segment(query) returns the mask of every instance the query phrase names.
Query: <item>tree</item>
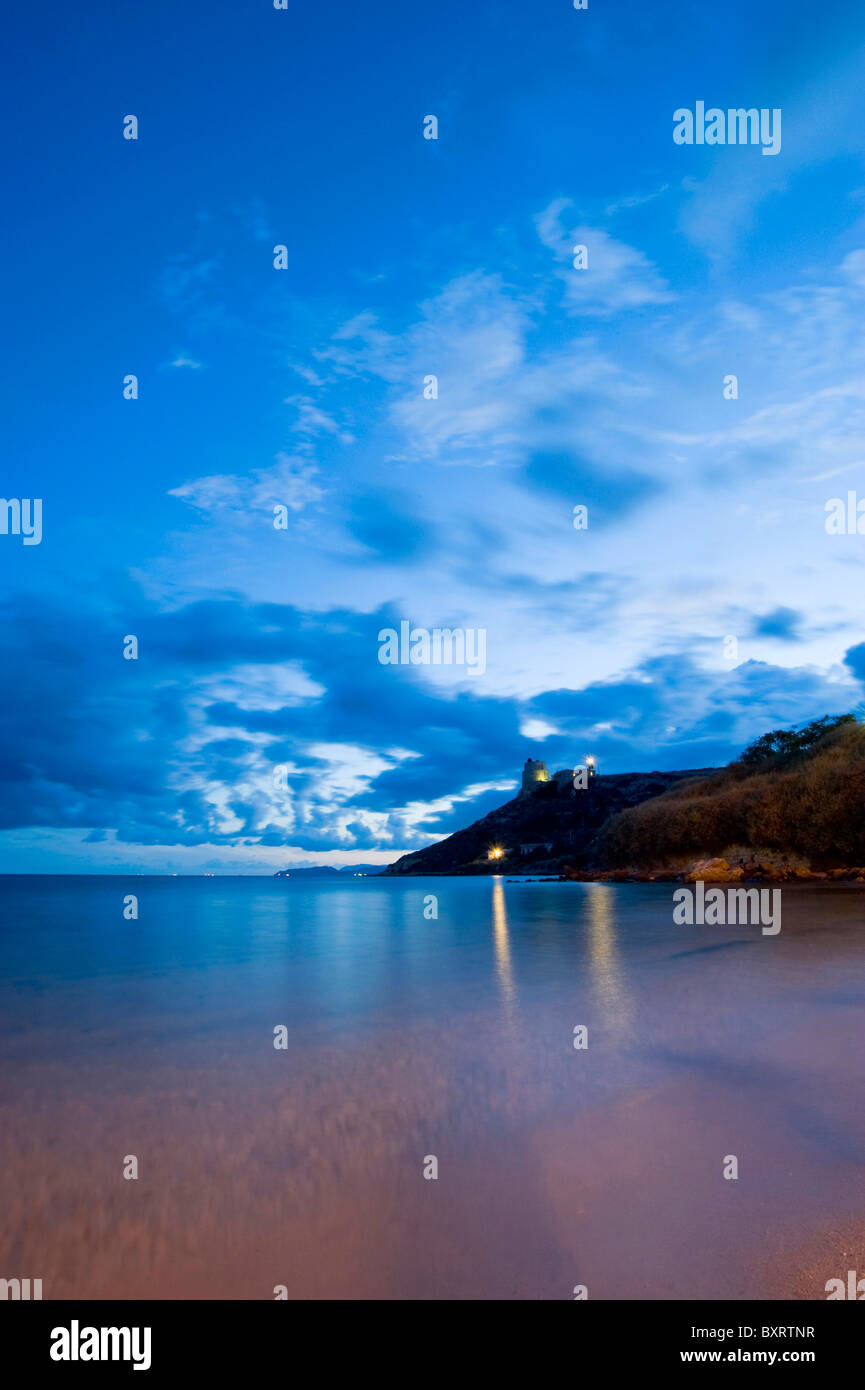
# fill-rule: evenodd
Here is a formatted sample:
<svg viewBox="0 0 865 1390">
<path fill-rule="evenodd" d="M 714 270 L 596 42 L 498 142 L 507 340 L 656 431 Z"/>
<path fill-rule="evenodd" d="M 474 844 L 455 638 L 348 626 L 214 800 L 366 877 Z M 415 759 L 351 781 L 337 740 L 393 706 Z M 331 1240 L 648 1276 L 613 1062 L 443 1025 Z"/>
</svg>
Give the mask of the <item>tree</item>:
<svg viewBox="0 0 865 1390">
<path fill-rule="evenodd" d="M 750 767 L 773 758 L 782 758 L 806 752 L 825 736 L 844 725 L 857 722 L 855 715 L 849 713 L 838 716 L 825 716 L 807 723 L 801 727 L 788 730 L 775 730 L 765 734 L 745 749 L 740 758 L 740 762 Z"/>
</svg>

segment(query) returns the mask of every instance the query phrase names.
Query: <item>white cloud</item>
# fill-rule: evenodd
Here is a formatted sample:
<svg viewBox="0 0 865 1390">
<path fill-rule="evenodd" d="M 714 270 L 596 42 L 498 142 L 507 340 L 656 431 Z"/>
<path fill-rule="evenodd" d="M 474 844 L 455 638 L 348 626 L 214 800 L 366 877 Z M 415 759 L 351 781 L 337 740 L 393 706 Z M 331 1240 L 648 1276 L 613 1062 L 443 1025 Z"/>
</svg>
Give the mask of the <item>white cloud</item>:
<svg viewBox="0 0 865 1390">
<path fill-rule="evenodd" d="M 538 741 L 542 741 L 558 733 L 557 727 L 545 720 L 530 717 L 522 722 L 519 730 L 521 737 Z"/>
<path fill-rule="evenodd" d="M 281 504 L 295 512 L 300 512 L 322 498 L 325 494 L 314 480 L 319 470 L 306 459 L 294 457 L 279 453 L 274 468 L 251 471 L 250 476 L 232 475 L 210 475 L 197 478 L 169 491 L 169 495 L 176 497 L 204 513 L 223 517 L 227 514 L 239 521 L 259 520 L 257 514 L 263 511 L 272 512 L 274 505 Z"/>
<path fill-rule="evenodd" d="M 557 266 L 556 274 L 565 286 L 565 302 L 572 313 L 606 318 L 623 311 L 670 303 L 675 298 L 667 283 L 641 251 L 613 238 L 605 230 L 582 223 L 575 224 L 568 232 L 563 225 L 563 215 L 572 204 L 569 199 L 558 199 L 551 203 L 535 220 L 540 240 L 555 254 Z M 587 269 L 575 269 L 573 263 L 575 246 L 586 246 L 588 254 Z"/>
<path fill-rule="evenodd" d="M 855 640 L 859 615 L 844 568 L 852 557 L 827 541 L 821 525 L 828 480 L 859 467 L 865 435 L 865 348 L 860 256 L 853 252 L 821 281 L 792 272 L 785 287 L 743 302 L 727 292 L 677 300 L 646 256 L 601 232 L 591 232 L 600 251 L 601 304 L 658 306 L 657 315 L 561 315 L 560 302 L 580 274 L 565 264 L 517 285 L 482 270 L 460 275 L 422 303 L 411 320 L 391 327 L 372 308 L 353 315 L 312 358 L 324 385 L 292 399 L 327 444 L 365 401 L 364 434 L 352 457 L 352 483 L 370 497 L 378 491 L 408 497 L 398 539 L 414 524 L 435 538 L 430 552 L 406 550 L 398 565 L 380 563 L 357 543 L 338 470 L 326 478 L 295 457 L 285 482 L 299 509 L 330 499 L 262 566 L 259 536 L 235 523 L 255 498 L 281 501 L 273 473 L 197 479 L 175 493 L 235 530 L 224 544 L 226 578 L 254 599 L 281 601 L 293 586 L 300 565 L 317 610 L 344 606 L 366 614 L 386 604 L 424 626 L 484 627 L 488 632 L 483 694 L 526 696 L 555 686 L 574 687 L 638 667 L 645 654 L 719 640 L 747 615 L 783 602 L 813 611 L 816 620 L 783 660 L 836 661 L 841 641 Z M 571 241 L 561 230 L 568 203 L 559 200 L 538 215 L 542 243 L 565 254 Z M 545 489 L 524 468 L 546 453 L 556 461 L 559 482 Z M 432 668 L 411 673 L 444 698 L 454 698 L 453 684 Z M 590 529 L 577 535 L 571 525 L 572 504 L 589 505 Z M 721 380 L 728 370 L 739 374 L 740 399 L 724 401 Z M 629 476 L 650 479 L 655 488 L 629 497 Z M 423 398 L 424 376 L 438 376 L 438 400 Z M 193 545 L 188 560 L 189 585 L 200 584 Z"/>
<path fill-rule="evenodd" d="M 350 444 L 355 442 L 354 436 L 349 432 L 344 430 L 333 417 L 318 407 L 310 397 L 294 395 L 285 399 L 285 403 L 294 406 L 298 413 L 298 420 L 295 429 L 298 434 L 313 437 L 324 434 L 335 436 L 342 444 Z"/>
</svg>

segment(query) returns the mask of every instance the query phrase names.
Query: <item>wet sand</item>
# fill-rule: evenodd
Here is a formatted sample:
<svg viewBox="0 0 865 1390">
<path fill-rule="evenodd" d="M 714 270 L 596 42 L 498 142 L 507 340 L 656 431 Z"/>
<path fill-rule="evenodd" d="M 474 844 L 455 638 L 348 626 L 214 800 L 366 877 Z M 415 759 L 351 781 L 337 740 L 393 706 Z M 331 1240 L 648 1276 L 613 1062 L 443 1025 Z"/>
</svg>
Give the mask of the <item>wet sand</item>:
<svg viewBox="0 0 865 1390">
<path fill-rule="evenodd" d="M 551 1119 L 537 1076 L 520 1075 L 520 1056 L 499 1058 L 508 1094 L 533 1084 L 534 1116 L 529 1125 L 502 1100 L 493 1141 L 465 1122 L 474 1104 L 488 1112 L 482 1077 L 465 1073 L 458 1037 L 451 1037 L 446 1060 L 438 1030 L 382 1040 L 347 1057 L 338 1051 L 297 1059 L 274 1053 L 266 1079 L 228 1056 L 211 1069 L 164 1062 L 131 1080 L 126 1068 L 99 1065 L 83 1074 L 59 1062 L 2 1107 L 0 1153 L 9 1202 L 5 1213 L 4 1268 L 30 1270 L 44 1278 L 46 1298 L 270 1298 L 281 1283 L 291 1298 L 570 1298 L 574 1284 L 586 1284 L 590 1297 L 614 1299 L 819 1298 L 827 1279 L 865 1266 L 865 1202 L 858 1149 L 865 1146 L 863 1106 L 854 1122 L 839 1095 L 820 1084 L 840 1048 L 856 1047 L 862 1027 L 853 1015 L 810 1042 L 799 1062 L 811 1075 L 810 1099 L 793 1105 L 780 1079 L 774 1102 L 735 1075 L 707 1089 L 687 1073 Z M 835 1126 L 844 1130 L 848 1154 L 827 1161 L 824 1142 Z M 132 1152 L 140 1158 L 139 1180 L 122 1180 L 122 1159 Z M 737 1182 L 721 1178 L 722 1158 L 732 1152 L 740 1158 Z M 437 1181 L 423 1179 L 423 1158 L 433 1152 L 440 1162 Z M 765 1078 L 778 1064 L 769 1052 L 753 1064 Z M 484 1025 L 481 1018 L 461 1022 L 471 1036 Z"/>
</svg>

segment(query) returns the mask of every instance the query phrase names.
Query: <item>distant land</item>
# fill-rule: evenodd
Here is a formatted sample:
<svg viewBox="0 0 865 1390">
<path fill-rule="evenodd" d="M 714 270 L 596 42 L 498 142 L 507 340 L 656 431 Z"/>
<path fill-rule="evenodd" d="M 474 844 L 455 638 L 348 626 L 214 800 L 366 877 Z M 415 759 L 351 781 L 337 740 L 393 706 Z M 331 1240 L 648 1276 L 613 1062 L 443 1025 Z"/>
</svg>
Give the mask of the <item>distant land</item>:
<svg viewBox="0 0 865 1390">
<path fill-rule="evenodd" d="M 724 769 L 592 775 L 577 789 L 568 770 L 550 776 L 544 764 L 527 759 L 519 795 L 472 825 L 427 848 L 404 855 L 384 870 L 385 876 L 524 874 L 582 879 L 645 879 L 703 877 L 720 880 L 822 878 L 865 879 L 865 729 L 852 714 L 822 717 L 803 726 L 766 733 Z"/>
<path fill-rule="evenodd" d="M 381 873 L 384 866 L 377 864 L 355 864 L 344 866 L 338 869 L 334 867 L 321 865 L 317 866 L 291 867 L 277 872 L 272 876 L 277 877 L 308 878 L 366 876 L 377 875 Z"/>
</svg>

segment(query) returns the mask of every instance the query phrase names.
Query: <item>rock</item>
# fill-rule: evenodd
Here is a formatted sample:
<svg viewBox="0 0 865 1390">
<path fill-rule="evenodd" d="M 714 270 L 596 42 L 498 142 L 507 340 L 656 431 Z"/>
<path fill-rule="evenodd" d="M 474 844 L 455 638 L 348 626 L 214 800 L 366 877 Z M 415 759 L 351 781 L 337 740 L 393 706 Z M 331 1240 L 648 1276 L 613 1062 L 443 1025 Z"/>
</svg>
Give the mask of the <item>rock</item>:
<svg viewBox="0 0 865 1390">
<path fill-rule="evenodd" d="M 731 867 L 725 858 L 716 857 L 709 859 L 695 862 L 687 871 L 684 877 L 684 882 L 728 882 L 741 880 L 745 874 L 742 866 Z"/>
<path fill-rule="evenodd" d="M 784 882 L 789 876 L 787 871 L 775 865 L 760 865 L 761 874 L 765 880 L 773 882 Z"/>
</svg>

